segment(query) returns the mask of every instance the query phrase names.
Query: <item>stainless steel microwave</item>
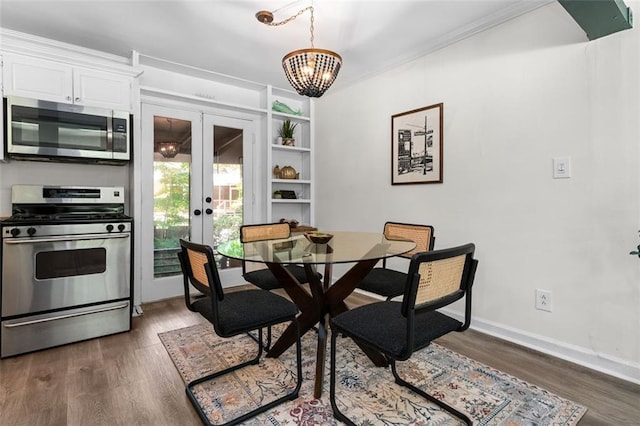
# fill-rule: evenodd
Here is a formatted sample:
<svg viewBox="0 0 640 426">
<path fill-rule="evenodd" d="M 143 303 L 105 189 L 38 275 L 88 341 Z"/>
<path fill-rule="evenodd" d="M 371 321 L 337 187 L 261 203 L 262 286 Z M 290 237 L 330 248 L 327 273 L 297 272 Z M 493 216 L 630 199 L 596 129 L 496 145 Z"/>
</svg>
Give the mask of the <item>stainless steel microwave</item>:
<svg viewBox="0 0 640 426">
<path fill-rule="evenodd" d="M 131 159 L 130 126 L 131 118 L 129 112 L 36 100 L 17 97 L 7 97 L 5 107 L 6 151 L 9 158 L 89 162 L 100 162 L 110 164 L 123 164 Z"/>
</svg>

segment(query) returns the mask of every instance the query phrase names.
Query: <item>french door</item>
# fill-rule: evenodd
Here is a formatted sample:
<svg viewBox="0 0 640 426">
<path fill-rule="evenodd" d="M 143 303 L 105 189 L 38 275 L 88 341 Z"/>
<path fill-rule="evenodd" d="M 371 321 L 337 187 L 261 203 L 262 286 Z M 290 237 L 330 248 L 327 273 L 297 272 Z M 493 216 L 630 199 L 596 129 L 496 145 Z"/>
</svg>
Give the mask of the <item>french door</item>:
<svg viewBox="0 0 640 426">
<path fill-rule="evenodd" d="M 182 276 L 176 253 L 179 248 L 179 238 L 209 245 L 215 249 L 220 243 L 237 238 L 239 226 L 244 222 L 252 223 L 254 211 L 252 200 L 253 186 L 253 155 L 252 146 L 254 123 L 249 120 L 209 114 L 200 111 L 142 103 L 141 189 L 141 219 L 139 224 L 142 250 L 140 255 L 141 273 L 141 302 L 147 302 L 177 296 L 183 293 Z M 225 285 L 242 283 L 240 267 L 227 259 L 216 257 L 221 279 Z"/>
</svg>

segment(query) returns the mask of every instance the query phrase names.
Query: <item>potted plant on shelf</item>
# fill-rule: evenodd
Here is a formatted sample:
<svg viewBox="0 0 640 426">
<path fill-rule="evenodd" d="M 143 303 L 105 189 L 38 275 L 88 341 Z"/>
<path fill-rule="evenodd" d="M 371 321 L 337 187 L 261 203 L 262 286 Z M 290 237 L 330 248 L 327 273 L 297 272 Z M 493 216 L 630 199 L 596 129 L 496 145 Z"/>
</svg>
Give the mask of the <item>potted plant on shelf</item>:
<svg viewBox="0 0 640 426">
<path fill-rule="evenodd" d="M 295 146 L 294 132 L 296 127 L 297 127 L 298 123 L 293 123 L 288 119 L 282 122 L 282 124 L 279 130 L 279 134 L 282 139 L 282 144 L 288 146 Z"/>
<path fill-rule="evenodd" d="M 282 195 L 281 190 L 277 190 L 273 192 L 273 198 L 276 199 L 281 199 L 282 197 Z"/>
</svg>

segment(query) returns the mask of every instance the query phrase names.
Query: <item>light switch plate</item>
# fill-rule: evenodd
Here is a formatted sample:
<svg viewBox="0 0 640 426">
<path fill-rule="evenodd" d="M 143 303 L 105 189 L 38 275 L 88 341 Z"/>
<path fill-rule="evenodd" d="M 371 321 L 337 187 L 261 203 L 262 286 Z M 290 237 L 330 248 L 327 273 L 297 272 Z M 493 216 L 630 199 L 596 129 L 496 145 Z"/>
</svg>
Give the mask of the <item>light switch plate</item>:
<svg viewBox="0 0 640 426">
<path fill-rule="evenodd" d="M 563 157 L 557 157 L 553 158 L 553 178 L 571 178 L 571 158 L 567 156 Z"/>
</svg>

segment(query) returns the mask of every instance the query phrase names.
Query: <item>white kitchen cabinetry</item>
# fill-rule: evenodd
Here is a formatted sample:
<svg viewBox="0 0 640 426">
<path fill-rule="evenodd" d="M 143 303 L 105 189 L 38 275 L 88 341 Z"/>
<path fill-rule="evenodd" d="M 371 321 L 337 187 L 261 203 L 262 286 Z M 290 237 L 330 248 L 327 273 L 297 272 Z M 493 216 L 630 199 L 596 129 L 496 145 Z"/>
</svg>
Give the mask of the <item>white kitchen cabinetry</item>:
<svg viewBox="0 0 640 426">
<path fill-rule="evenodd" d="M 0 102 L 0 136 L 1 140 L 0 147 L 0 162 L 4 161 L 5 144 L 6 145 L 4 138 L 4 127 L 3 129 L 4 123 L 4 102 Z M 0 81 L 2 81 L 2 77 L 3 73 L 2 67 L 0 67 Z M 4 63 L 3 62 L 3 58 L 0 54 L 0 64 Z"/>
<path fill-rule="evenodd" d="M 267 215 L 270 222 L 276 222 L 282 219 L 299 221 L 300 225 L 308 225 L 313 226 L 315 221 L 313 203 L 315 198 L 313 181 L 314 177 L 313 147 L 312 108 L 312 104 L 309 98 L 303 98 L 292 92 L 279 89 L 273 89 L 268 92 L 269 103 L 268 120 L 269 149 L 267 154 L 269 173 L 267 193 L 269 198 Z M 295 146 L 284 146 L 279 138 L 279 130 L 283 122 L 288 119 L 297 124 L 294 134 L 295 140 Z M 299 175 L 294 179 L 284 179 L 275 175 L 273 170 L 277 167 L 281 170 L 287 166 L 293 167 Z M 273 111 L 273 105 L 276 101 L 285 104 L 294 111 L 302 113 L 300 115 L 283 112 Z M 295 198 L 275 198 L 275 191 L 290 191 L 295 194 Z"/>
<path fill-rule="evenodd" d="M 118 110 L 131 111 L 131 90 L 132 78 L 125 75 L 69 65 L 64 63 L 26 56 L 16 55 L 6 55 L 3 62 L 3 76 L 4 96 L 19 96 L 41 100 L 107 108 Z"/>
</svg>

